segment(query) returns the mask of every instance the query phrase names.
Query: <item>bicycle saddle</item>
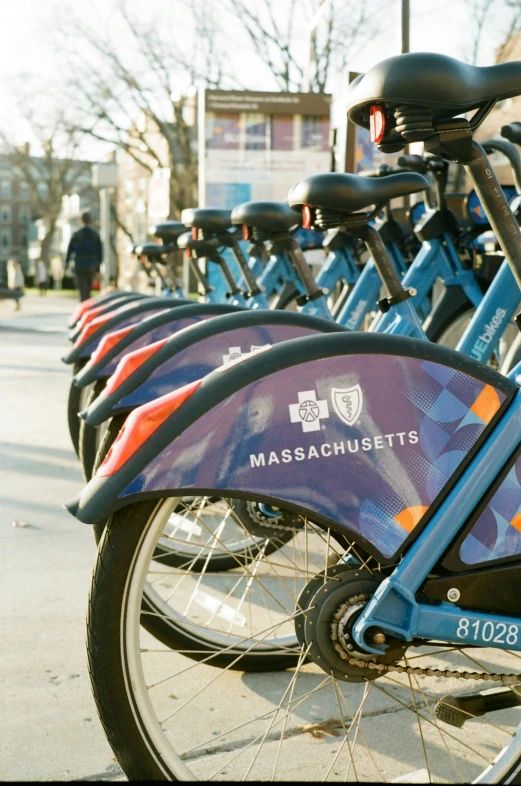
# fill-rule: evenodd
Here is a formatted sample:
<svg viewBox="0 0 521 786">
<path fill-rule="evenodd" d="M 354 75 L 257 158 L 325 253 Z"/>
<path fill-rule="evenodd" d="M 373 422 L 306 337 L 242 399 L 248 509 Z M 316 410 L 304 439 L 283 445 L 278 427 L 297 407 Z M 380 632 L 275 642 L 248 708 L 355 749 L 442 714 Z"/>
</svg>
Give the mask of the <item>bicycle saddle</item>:
<svg viewBox="0 0 521 786">
<path fill-rule="evenodd" d="M 234 208 L 231 215 L 231 220 L 234 225 L 243 225 L 264 231 L 277 233 L 286 231 L 301 224 L 302 220 L 301 216 L 295 211 L 290 208 L 287 203 L 280 202 L 260 201 L 250 201 L 242 204 Z"/>
<path fill-rule="evenodd" d="M 195 251 L 197 256 L 209 256 L 215 253 L 220 245 L 216 237 L 204 240 L 194 239 L 190 232 L 185 232 L 183 235 L 179 236 L 177 243 L 178 248 L 183 249 L 187 249 L 191 251 Z"/>
<path fill-rule="evenodd" d="M 151 229 L 151 233 L 165 244 L 171 243 L 175 243 L 178 237 L 186 232 L 186 226 L 180 221 L 172 220 L 157 224 Z"/>
<path fill-rule="evenodd" d="M 353 213 L 373 205 L 389 201 L 391 199 L 422 191 L 430 186 L 425 177 L 417 173 L 405 172 L 374 179 L 351 174 L 337 173 L 327 173 L 309 177 L 293 186 L 288 196 L 288 203 L 292 208 L 301 209 L 304 205 L 346 213 Z"/>
<path fill-rule="evenodd" d="M 211 208 L 195 208 L 182 210 L 181 219 L 185 226 L 198 228 L 204 231 L 213 232 L 221 232 L 231 228 L 231 211 L 227 210 Z"/>
<path fill-rule="evenodd" d="M 150 260 L 163 261 L 163 256 L 173 250 L 173 247 L 169 246 L 160 245 L 153 243 L 142 243 L 134 246 L 134 253 L 138 256 L 145 256 Z"/>
<path fill-rule="evenodd" d="M 431 53 L 410 53 L 385 59 L 352 83 L 347 93 L 348 117 L 357 124 L 368 128 L 370 124 L 369 114 L 370 108 L 374 104 L 426 106 L 431 109 L 434 120 L 449 119 L 485 104 L 521 94 L 521 62 L 517 61 L 486 67 L 473 66 L 441 54 Z"/>
</svg>

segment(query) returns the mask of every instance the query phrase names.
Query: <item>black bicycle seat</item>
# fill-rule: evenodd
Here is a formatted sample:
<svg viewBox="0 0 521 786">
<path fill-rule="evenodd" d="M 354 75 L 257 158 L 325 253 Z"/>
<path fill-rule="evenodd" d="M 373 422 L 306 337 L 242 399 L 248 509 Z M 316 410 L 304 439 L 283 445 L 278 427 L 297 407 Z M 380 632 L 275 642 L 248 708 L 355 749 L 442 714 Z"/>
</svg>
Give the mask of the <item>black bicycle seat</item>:
<svg viewBox="0 0 521 786">
<path fill-rule="evenodd" d="M 287 203 L 282 202 L 260 201 L 250 201 L 242 204 L 234 208 L 232 212 L 231 218 L 233 225 L 245 225 L 249 227 L 263 231 L 277 233 L 287 232 L 292 228 L 301 224 L 302 220 L 301 216 L 295 211 L 290 208 Z"/>
<path fill-rule="evenodd" d="M 370 124 L 370 107 L 376 104 L 399 105 L 409 105 L 431 108 L 434 121 L 451 118 L 482 106 L 491 101 L 497 101 L 521 94 L 521 62 L 515 61 L 487 67 L 473 66 L 441 54 L 431 53 L 410 53 L 385 59 L 365 74 L 357 78 L 350 86 L 347 98 L 349 118 L 357 124 L 369 128 Z"/>
<path fill-rule="evenodd" d="M 187 249 L 195 252 L 198 257 L 203 257 L 215 254 L 218 249 L 219 245 L 217 238 L 211 238 L 206 240 L 194 239 L 190 232 L 186 232 L 182 235 L 178 237 L 177 244 L 178 248 L 183 249 Z"/>
<path fill-rule="evenodd" d="M 231 219 L 231 211 L 227 210 L 212 208 L 195 208 L 182 210 L 181 219 L 185 226 L 198 228 L 204 231 L 213 232 L 221 232 L 231 228 L 232 224 Z"/>
<path fill-rule="evenodd" d="M 391 199 L 422 191 L 430 186 L 425 176 L 412 172 L 404 172 L 380 178 L 368 178 L 352 174 L 336 173 L 327 173 L 309 177 L 297 183 L 291 190 L 288 196 L 288 203 L 292 208 L 301 209 L 304 205 L 346 213 L 351 213 L 359 211 L 370 206 L 386 202 Z"/>
<path fill-rule="evenodd" d="M 171 243 L 175 243 L 180 235 L 186 233 L 186 226 L 180 221 L 172 220 L 157 224 L 151 229 L 151 233 L 162 241 L 164 245 Z"/>
<path fill-rule="evenodd" d="M 144 256 L 151 261 L 162 261 L 165 254 L 172 250 L 172 248 L 152 243 L 142 243 L 134 246 L 134 253 L 138 256 Z"/>
</svg>

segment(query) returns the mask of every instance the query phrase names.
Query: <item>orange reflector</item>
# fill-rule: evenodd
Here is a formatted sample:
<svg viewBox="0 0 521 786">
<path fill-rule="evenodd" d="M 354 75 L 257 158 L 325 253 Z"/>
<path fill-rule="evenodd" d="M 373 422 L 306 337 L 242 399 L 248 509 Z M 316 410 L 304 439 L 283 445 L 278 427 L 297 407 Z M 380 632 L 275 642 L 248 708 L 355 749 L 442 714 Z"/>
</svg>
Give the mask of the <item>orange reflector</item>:
<svg viewBox="0 0 521 786">
<path fill-rule="evenodd" d="M 383 139 L 385 132 L 385 114 L 383 108 L 377 104 L 370 107 L 370 138 L 373 143 L 378 143 Z"/>
<path fill-rule="evenodd" d="M 98 346 L 92 355 L 87 365 L 91 367 L 97 363 L 120 341 L 134 329 L 135 325 L 132 325 L 116 331 L 111 332 L 102 338 Z"/>
<path fill-rule="evenodd" d="M 185 256 L 187 259 L 191 259 L 191 250 L 188 248 L 186 248 L 184 254 L 185 252 Z"/>
<path fill-rule="evenodd" d="M 310 205 L 304 205 L 302 209 L 303 225 L 303 229 L 311 229 L 313 221 L 312 212 Z"/>
<path fill-rule="evenodd" d="M 198 230 L 194 225 L 191 229 L 192 237 L 193 240 L 197 240 L 198 238 Z"/>
<path fill-rule="evenodd" d="M 103 313 L 105 306 L 102 305 L 91 309 L 86 312 L 79 321 L 77 325 L 77 329 L 82 330 L 89 323 L 98 316 Z"/>
<path fill-rule="evenodd" d="M 94 319 L 83 329 L 75 342 L 72 347 L 77 348 L 86 342 L 99 328 L 110 320 L 114 315 L 112 312 L 107 315 L 98 317 Z"/>
<path fill-rule="evenodd" d="M 243 224 L 242 227 L 242 239 L 245 241 L 249 241 L 250 237 L 250 233 L 249 228 L 247 225 Z"/>
<path fill-rule="evenodd" d="M 128 352 L 119 362 L 114 372 L 111 376 L 102 392 L 102 395 L 110 395 L 138 368 L 153 354 L 165 344 L 168 338 L 164 338 L 145 347 Z"/>
<path fill-rule="evenodd" d="M 93 297 L 79 303 L 79 304 L 75 309 L 72 316 L 72 321 L 77 322 L 83 315 L 87 311 L 92 307 L 93 307 L 97 299 Z"/>
<path fill-rule="evenodd" d="M 173 414 L 199 387 L 202 380 L 197 380 L 179 389 L 139 407 L 131 412 L 103 462 L 97 472 L 97 476 L 104 477 L 112 475 L 122 467 L 169 416 Z"/>
</svg>

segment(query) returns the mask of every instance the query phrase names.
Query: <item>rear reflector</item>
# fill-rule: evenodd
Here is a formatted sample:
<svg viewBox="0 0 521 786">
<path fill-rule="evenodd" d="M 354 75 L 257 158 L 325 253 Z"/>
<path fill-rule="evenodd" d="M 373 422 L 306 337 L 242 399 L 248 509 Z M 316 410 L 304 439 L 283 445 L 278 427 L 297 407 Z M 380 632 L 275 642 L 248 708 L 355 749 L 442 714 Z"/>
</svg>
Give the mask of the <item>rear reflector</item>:
<svg viewBox="0 0 521 786">
<path fill-rule="evenodd" d="M 383 108 L 377 104 L 370 107 L 370 138 L 373 143 L 379 143 L 383 139 L 385 132 L 385 114 Z"/>
<path fill-rule="evenodd" d="M 249 241 L 250 237 L 250 230 L 248 226 L 244 224 L 242 226 L 242 237 L 243 241 Z"/>
<path fill-rule="evenodd" d="M 92 367 L 97 363 L 115 346 L 136 327 L 132 325 L 116 331 L 111 332 L 102 338 L 98 346 L 92 355 L 87 366 Z"/>
<path fill-rule="evenodd" d="M 96 299 L 94 298 L 90 298 L 86 300 L 81 302 L 80 302 L 74 311 L 71 319 L 75 324 L 79 320 L 84 313 L 94 306 Z"/>
<path fill-rule="evenodd" d="M 102 395 L 110 395 L 137 369 L 150 357 L 165 344 L 168 338 L 164 338 L 145 347 L 130 352 L 121 359 L 102 392 Z"/>
<path fill-rule="evenodd" d="M 162 397 L 139 407 L 131 412 L 103 462 L 97 472 L 97 476 L 106 477 L 114 474 L 124 465 L 169 416 L 173 414 L 200 386 L 201 380 L 196 381 Z"/>
<path fill-rule="evenodd" d="M 302 209 L 303 227 L 305 229 L 311 229 L 313 221 L 312 216 L 312 211 L 310 205 L 304 205 Z"/>
<path fill-rule="evenodd" d="M 111 319 L 112 319 L 115 313 L 111 313 L 97 317 L 87 324 L 87 326 L 83 329 L 73 345 L 75 349 L 83 345 L 97 330 Z"/>
<path fill-rule="evenodd" d="M 92 320 L 103 313 L 105 306 L 101 305 L 91 309 L 84 313 L 80 320 L 78 322 L 76 327 L 81 330 L 85 328 Z"/>
</svg>

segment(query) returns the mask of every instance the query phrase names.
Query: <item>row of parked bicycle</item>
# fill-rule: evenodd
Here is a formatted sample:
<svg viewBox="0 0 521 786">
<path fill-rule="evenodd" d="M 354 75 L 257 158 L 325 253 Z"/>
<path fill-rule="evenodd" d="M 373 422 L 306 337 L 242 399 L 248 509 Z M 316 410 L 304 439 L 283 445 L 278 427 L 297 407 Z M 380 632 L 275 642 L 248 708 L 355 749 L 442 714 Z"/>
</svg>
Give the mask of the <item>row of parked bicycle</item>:
<svg viewBox="0 0 521 786">
<path fill-rule="evenodd" d="M 386 60 L 354 82 L 349 91 L 349 120 L 368 128 L 382 152 L 397 152 L 411 142 L 424 141 L 425 155 L 408 155 L 368 176 L 331 173 L 306 178 L 293 187 L 286 202 L 247 202 L 230 211 L 198 207 L 154 228 L 157 244 L 144 244 L 135 250 L 155 270 L 165 289 L 161 297 L 118 291 L 81 303 L 70 322 L 72 347 L 64 359 L 74 369 L 68 404 L 69 429 L 88 484 L 67 509 L 92 527 L 99 546 L 89 605 L 88 648 L 93 689 L 100 717 L 116 757 L 129 779 L 321 780 L 515 782 L 521 767 L 520 694 L 521 615 L 515 582 L 521 578 L 520 337 L 514 319 L 521 300 L 521 236 L 516 219 L 521 191 L 521 123 L 503 127 L 502 138 L 477 144 L 472 133 L 497 101 L 521 93 L 521 62 L 480 69 L 440 55 L 410 54 Z M 454 198 L 446 192 L 449 162 L 463 164 L 475 187 L 466 200 L 466 217 L 453 211 Z M 298 239 L 298 226 L 324 233 L 325 260 L 315 279 Z M 179 249 L 186 253 L 200 293 L 197 302 L 184 298 L 169 261 Z M 494 150 L 509 159 L 514 187 L 500 186 L 486 154 Z M 390 201 L 421 194 L 405 217 Z"/>
</svg>

